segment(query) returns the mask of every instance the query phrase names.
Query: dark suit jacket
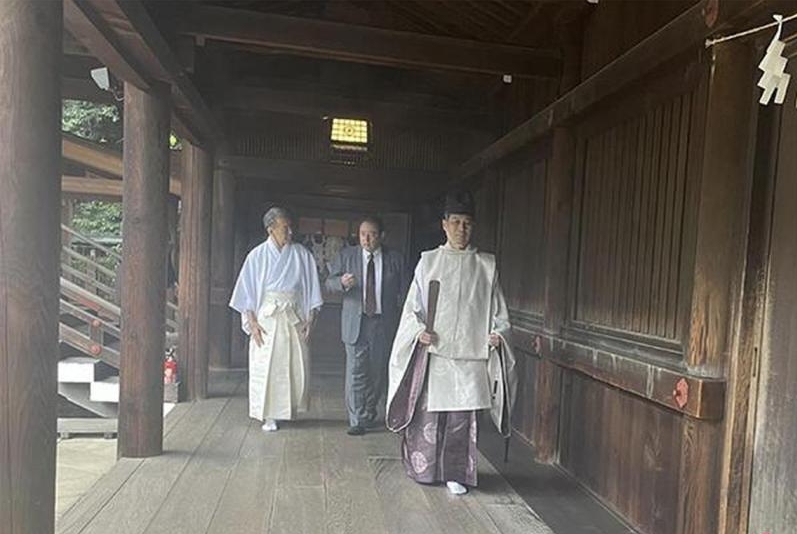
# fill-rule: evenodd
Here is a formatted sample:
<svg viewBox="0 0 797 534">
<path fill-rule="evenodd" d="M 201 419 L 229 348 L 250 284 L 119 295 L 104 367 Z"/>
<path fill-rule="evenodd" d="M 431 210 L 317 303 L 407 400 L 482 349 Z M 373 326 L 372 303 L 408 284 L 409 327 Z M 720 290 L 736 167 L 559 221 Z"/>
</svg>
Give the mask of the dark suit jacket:
<svg viewBox="0 0 797 534">
<path fill-rule="evenodd" d="M 343 293 L 341 324 L 342 342 L 349 344 L 355 344 L 359 335 L 361 316 L 363 312 L 363 268 L 362 247 L 354 246 L 342 250 L 329 266 L 329 275 L 326 281 L 327 290 Z M 387 327 L 387 335 L 392 337 L 398 324 L 408 282 L 404 257 L 399 253 L 382 245 L 382 273 L 381 306 L 382 317 Z M 353 273 L 356 279 L 356 285 L 346 292 L 342 286 L 341 276 L 346 273 Z"/>
</svg>

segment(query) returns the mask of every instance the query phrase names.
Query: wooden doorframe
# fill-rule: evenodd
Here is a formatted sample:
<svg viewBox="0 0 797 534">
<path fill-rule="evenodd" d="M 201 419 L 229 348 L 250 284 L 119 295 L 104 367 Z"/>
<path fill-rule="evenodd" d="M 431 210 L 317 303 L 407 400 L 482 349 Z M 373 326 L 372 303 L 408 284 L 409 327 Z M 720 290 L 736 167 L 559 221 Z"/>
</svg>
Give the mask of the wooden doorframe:
<svg viewBox="0 0 797 534">
<path fill-rule="evenodd" d="M 752 145 L 753 155 L 752 184 L 749 203 L 745 269 L 739 311 L 734 327 L 737 333 L 732 352 L 733 357 L 727 369 L 728 379 L 726 406 L 727 421 L 724 427 L 721 492 L 718 529 L 720 534 L 735 534 L 748 531 L 751 491 L 754 444 L 758 399 L 760 349 L 763 335 L 766 301 L 775 182 L 778 165 L 781 113 L 781 106 L 762 107 L 754 103 L 757 109 L 755 141 Z"/>
</svg>

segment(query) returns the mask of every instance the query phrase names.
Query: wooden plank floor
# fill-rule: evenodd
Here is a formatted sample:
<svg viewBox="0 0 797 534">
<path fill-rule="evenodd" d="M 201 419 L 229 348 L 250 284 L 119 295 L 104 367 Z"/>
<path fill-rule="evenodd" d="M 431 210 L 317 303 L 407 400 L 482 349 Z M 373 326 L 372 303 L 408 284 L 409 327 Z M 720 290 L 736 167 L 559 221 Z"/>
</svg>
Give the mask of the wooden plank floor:
<svg viewBox="0 0 797 534">
<path fill-rule="evenodd" d="M 62 517 L 56 530 L 61 534 L 254 533 L 327 534 L 498 533 L 551 534 L 550 530 L 484 457 L 480 461 L 480 488 L 463 497 L 450 497 L 444 487 L 417 485 L 406 477 L 400 462 L 397 437 L 380 428 L 362 437 L 347 437 L 342 394 L 342 361 L 339 356 L 314 361 L 311 410 L 298 421 L 285 423 L 277 433 L 262 433 L 258 423 L 247 418 L 245 373 L 239 372 L 212 372 L 211 387 L 214 397 L 198 403 L 178 405 L 166 426 L 164 455 L 144 460 L 122 460 Z"/>
</svg>

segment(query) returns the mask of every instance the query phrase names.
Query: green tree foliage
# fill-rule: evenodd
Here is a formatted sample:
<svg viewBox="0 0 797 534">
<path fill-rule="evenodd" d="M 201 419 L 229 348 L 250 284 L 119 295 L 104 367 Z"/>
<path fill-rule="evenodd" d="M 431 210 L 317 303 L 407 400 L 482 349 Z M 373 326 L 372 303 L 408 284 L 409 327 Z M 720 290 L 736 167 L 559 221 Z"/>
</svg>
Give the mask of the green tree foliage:
<svg viewBox="0 0 797 534">
<path fill-rule="evenodd" d="M 122 136 L 122 119 L 120 111 L 116 106 L 76 100 L 63 100 L 62 111 L 62 130 L 92 141 L 105 144 L 117 144 L 121 142 Z"/>
<path fill-rule="evenodd" d="M 62 130 L 77 136 L 99 143 L 116 145 L 122 141 L 122 118 L 119 110 L 116 106 L 77 100 L 63 100 L 62 109 Z M 121 235 L 121 204 L 116 202 L 90 201 L 92 202 L 76 202 L 72 224 L 79 232 L 95 237 L 117 237 Z"/>
<path fill-rule="evenodd" d="M 89 201 L 76 203 L 72 221 L 73 227 L 79 232 L 90 237 L 121 237 L 122 207 L 120 202 Z"/>
</svg>

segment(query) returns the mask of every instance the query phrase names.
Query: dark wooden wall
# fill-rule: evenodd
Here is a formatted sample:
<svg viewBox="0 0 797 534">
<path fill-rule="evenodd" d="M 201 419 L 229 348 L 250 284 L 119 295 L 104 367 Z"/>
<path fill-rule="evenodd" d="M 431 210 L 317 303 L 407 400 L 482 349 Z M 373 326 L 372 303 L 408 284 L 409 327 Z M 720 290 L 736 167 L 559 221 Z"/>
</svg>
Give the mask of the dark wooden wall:
<svg viewBox="0 0 797 534">
<path fill-rule="evenodd" d="M 572 322 L 576 325 L 589 325 L 645 335 L 654 346 L 658 340 L 683 341 L 687 320 L 691 261 L 696 204 L 694 200 L 695 162 L 700 155 L 693 141 L 697 136 L 694 130 L 702 112 L 696 99 L 697 81 L 693 79 L 683 88 L 681 77 L 656 80 L 656 92 L 647 92 L 649 98 L 625 99 L 620 116 L 612 107 L 585 120 L 577 135 L 574 230 Z M 657 94 L 667 87 L 665 94 Z"/>
<path fill-rule="evenodd" d="M 566 133 L 535 141 L 484 170 L 468 183 L 475 191 L 479 214 L 475 239 L 495 244 L 501 277 L 515 328 L 520 386 L 513 421 L 517 437 L 533 446 L 539 457 L 556 462 L 642 533 L 736 532 L 731 524 L 720 525 L 723 440 L 726 384 L 734 378 L 723 371 L 735 357 L 733 325 L 748 215 L 748 132 L 753 104 L 751 49 L 741 46 L 709 55 L 697 50 L 670 62 L 560 127 Z M 587 77 L 677 16 L 694 2 L 655 3 L 606 1 L 599 4 L 585 22 L 582 74 Z M 735 122 L 723 128 L 719 122 L 728 109 L 738 110 Z M 560 287 L 566 295 L 563 311 L 550 308 Z M 687 383 L 689 400 L 679 405 L 673 392 Z M 549 263 L 552 250 L 564 258 L 560 268 Z M 566 229 L 557 213 L 565 204 L 569 211 Z M 565 284 L 550 279 L 564 275 Z M 557 153 L 568 161 L 555 163 Z"/>
<path fill-rule="evenodd" d="M 501 196 L 499 251 L 498 259 L 503 289 L 506 293 L 507 303 L 512 311 L 542 317 L 544 303 L 544 222 L 545 192 L 547 161 L 543 159 L 532 158 L 532 161 L 525 160 L 511 161 L 500 174 Z"/>
<path fill-rule="evenodd" d="M 565 402 L 560 440 L 560 464 L 619 511 L 634 526 L 642 532 L 669 533 L 679 532 L 676 527 L 679 492 L 679 468 L 683 421 L 681 416 L 641 401 L 633 395 L 608 387 L 577 373 L 571 373 L 567 381 L 564 396 L 569 401 Z"/>
<path fill-rule="evenodd" d="M 698 2 L 694 0 L 669 0 L 665 1 L 651 0 L 601 0 L 593 9 L 584 26 L 583 46 L 582 77 L 585 78 L 593 74 L 644 39 L 691 6 Z"/>
</svg>

